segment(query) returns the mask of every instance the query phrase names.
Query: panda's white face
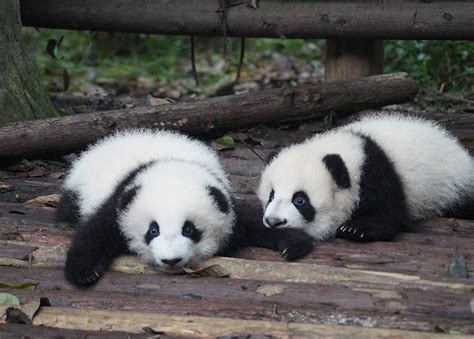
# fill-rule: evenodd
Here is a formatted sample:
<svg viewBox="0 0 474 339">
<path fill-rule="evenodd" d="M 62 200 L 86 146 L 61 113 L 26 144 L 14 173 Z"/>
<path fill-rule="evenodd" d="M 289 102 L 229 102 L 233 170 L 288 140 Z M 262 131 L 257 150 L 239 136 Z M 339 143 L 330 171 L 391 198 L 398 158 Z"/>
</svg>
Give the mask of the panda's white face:
<svg viewBox="0 0 474 339">
<path fill-rule="evenodd" d="M 234 217 L 231 207 L 227 205 L 227 211 L 223 210 L 225 206 L 220 206 L 216 195 L 223 191 L 215 192 L 216 188 L 207 184 L 205 180 L 206 173 L 193 169 L 194 176 L 190 177 L 190 172 L 182 173 L 183 168 L 177 169 L 173 166 L 161 165 L 139 176 L 135 184 L 140 186 L 134 199 L 120 217 L 119 223 L 124 234 L 129 241 L 129 248 L 147 262 L 151 263 L 166 271 L 173 272 L 179 272 L 184 267 L 192 267 L 204 259 L 215 254 L 231 233 Z M 221 203 L 225 196 L 221 195 Z"/>
<path fill-rule="evenodd" d="M 322 159 L 325 156 L 308 149 L 308 145 L 303 144 L 291 147 L 281 152 L 266 168 L 262 174 L 258 194 L 265 210 L 263 220 L 264 225 L 269 228 L 282 227 L 290 227 L 302 229 L 316 239 L 325 239 L 333 235 L 338 225 L 349 216 L 353 205 L 353 198 L 349 189 L 340 189 L 335 182 Z"/>
</svg>

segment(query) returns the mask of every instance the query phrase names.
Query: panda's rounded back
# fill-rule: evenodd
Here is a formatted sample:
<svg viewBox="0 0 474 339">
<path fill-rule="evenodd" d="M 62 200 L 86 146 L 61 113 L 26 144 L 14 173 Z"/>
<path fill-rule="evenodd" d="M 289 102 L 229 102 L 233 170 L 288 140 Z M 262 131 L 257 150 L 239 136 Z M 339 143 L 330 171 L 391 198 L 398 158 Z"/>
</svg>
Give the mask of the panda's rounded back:
<svg viewBox="0 0 474 339">
<path fill-rule="evenodd" d="M 400 176 L 411 215 L 416 218 L 423 218 L 438 214 L 457 203 L 467 195 L 474 196 L 474 161 L 469 154 L 451 134 L 434 122 L 411 116 L 406 116 L 399 114 L 365 116 L 359 121 L 346 126 L 342 130 L 348 130 L 368 136 L 378 144 L 388 156 Z"/>
<path fill-rule="evenodd" d="M 226 176 L 218 160 L 217 154 L 203 143 L 178 133 L 161 130 L 147 130 L 142 129 L 120 131 L 93 144 L 73 163 L 64 183 L 64 188 L 78 193 L 81 218 L 87 217 L 109 196 L 113 193 L 114 189 L 123 178 L 141 164 L 158 159 L 169 158 L 182 159 L 188 161 L 200 163 L 213 169 L 222 180 L 228 185 Z"/>
</svg>

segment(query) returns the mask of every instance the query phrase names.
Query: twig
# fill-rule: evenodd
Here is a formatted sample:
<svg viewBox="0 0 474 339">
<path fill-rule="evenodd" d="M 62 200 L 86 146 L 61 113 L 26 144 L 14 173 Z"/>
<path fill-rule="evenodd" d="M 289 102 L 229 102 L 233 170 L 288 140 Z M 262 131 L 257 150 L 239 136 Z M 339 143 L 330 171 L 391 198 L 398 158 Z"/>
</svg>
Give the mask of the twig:
<svg viewBox="0 0 474 339">
<path fill-rule="evenodd" d="M 242 37 L 241 39 L 241 43 L 240 48 L 241 46 L 239 63 L 237 71 L 236 78 L 235 82 L 238 83 L 240 80 L 241 75 L 241 71 L 245 55 L 245 37 Z"/>
<path fill-rule="evenodd" d="M 255 150 L 252 146 L 247 143 L 241 138 L 237 135 L 239 134 L 231 133 L 229 134 L 233 135 L 231 136 L 237 139 L 241 142 L 253 153 L 263 162 L 266 164 L 265 158 L 264 160 Z"/>
<path fill-rule="evenodd" d="M 191 46 L 191 56 L 192 70 L 196 85 L 197 86 L 199 86 L 199 79 L 196 66 L 195 57 L 195 51 L 194 36 L 190 36 Z"/>
</svg>

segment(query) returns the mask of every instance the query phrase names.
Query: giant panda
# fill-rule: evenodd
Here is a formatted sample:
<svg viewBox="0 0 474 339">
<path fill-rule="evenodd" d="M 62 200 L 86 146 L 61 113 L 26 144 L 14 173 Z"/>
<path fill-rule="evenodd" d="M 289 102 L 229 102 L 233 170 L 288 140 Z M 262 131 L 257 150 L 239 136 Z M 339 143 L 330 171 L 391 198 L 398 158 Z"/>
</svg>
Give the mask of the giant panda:
<svg viewBox="0 0 474 339">
<path fill-rule="evenodd" d="M 67 254 L 65 269 L 65 278 L 77 285 L 87 286 L 94 284 L 108 268 L 113 258 L 125 252 L 135 253 L 145 262 L 172 273 L 179 272 L 186 266 L 192 266 L 209 257 L 234 245 L 241 233 L 236 231 L 236 220 L 228 177 L 219 162 L 217 153 L 203 143 L 178 133 L 161 130 L 129 130 L 116 133 L 99 141 L 88 148 L 72 165 L 63 185 L 63 194 L 58 206 L 57 220 L 77 224 L 77 230 Z"/>
<path fill-rule="evenodd" d="M 442 214 L 449 211 L 457 210 L 468 203 L 474 208 L 474 160 L 455 138 L 437 124 L 420 118 L 398 114 L 365 116 L 358 121 L 315 136 L 301 143 L 285 148 L 271 160 L 262 173 L 258 190 L 258 196 L 263 206 L 263 223 L 269 229 L 293 228 L 302 230 L 315 240 L 322 240 L 335 236 L 361 242 L 393 240 L 399 232 L 408 228 L 414 221 Z"/>
</svg>

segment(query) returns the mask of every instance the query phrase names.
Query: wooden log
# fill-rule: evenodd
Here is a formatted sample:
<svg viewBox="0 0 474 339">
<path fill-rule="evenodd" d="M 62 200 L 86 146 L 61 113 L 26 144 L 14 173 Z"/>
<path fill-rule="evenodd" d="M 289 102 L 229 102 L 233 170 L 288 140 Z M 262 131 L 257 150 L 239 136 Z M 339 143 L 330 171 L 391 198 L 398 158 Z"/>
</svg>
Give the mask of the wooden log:
<svg viewBox="0 0 474 339">
<path fill-rule="evenodd" d="M 246 1 L 234 1 L 226 10 L 227 25 L 226 30 L 228 36 L 304 38 L 344 38 L 351 37 L 381 39 L 430 39 L 473 40 L 472 19 L 474 15 L 474 3 L 465 1 L 461 2 L 440 1 L 430 2 L 360 2 L 353 1 L 335 2 L 260 2 L 258 9 L 248 7 Z M 41 0 L 21 0 L 22 23 L 27 26 L 81 30 L 110 31 L 188 35 L 222 35 L 223 30 L 218 4 L 215 0 L 182 0 L 178 2 L 166 0 L 140 0 L 131 2 L 124 0 L 99 1 L 89 0 Z"/>
<path fill-rule="evenodd" d="M 271 89 L 243 95 L 236 95 L 206 99 L 198 102 L 190 102 L 77 115 L 31 122 L 19 123 L 6 125 L 0 128 L 0 163 L 26 157 L 41 157 L 62 154 L 77 150 L 89 143 L 120 128 L 141 127 L 156 127 L 179 130 L 195 136 L 203 136 L 251 127 L 261 124 L 275 125 L 302 121 L 323 117 L 333 111 L 343 115 L 366 108 L 375 107 L 403 102 L 412 98 L 417 93 L 417 83 L 405 73 L 395 73 L 348 81 L 339 81 L 327 84 L 307 84 L 284 89 Z"/>
<path fill-rule="evenodd" d="M 351 269 L 374 271 L 385 271 L 410 275 L 414 275 L 428 279 L 438 279 L 445 276 L 450 257 L 457 246 L 466 259 L 470 274 L 474 276 L 474 250 L 472 243 L 474 236 L 474 221 L 453 219 L 431 219 L 418 226 L 413 226 L 411 233 L 402 233 L 396 242 L 378 242 L 362 245 L 341 239 L 333 239 L 329 241 L 317 244 L 314 251 L 298 262 L 302 263 L 341 267 Z M 21 204 L 0 203 L 0 240 L 6 241 L 3 246 L 6 254 L 10 251 L 28 251 L 31 246 L 41 246 L 33 253 L 34 263 L 46 262 L 51 266 L 62 267 L 64 262 L 64 255 L 73 230 L 54 223 L 54 209 L 29 206 L 24 209 Z M 251 248 L 245 248 L 235 253 L 236 257 L 245 259 L 284 262 L 279 253 L 270 250 Z M 10 213 L 9 211 L 17 211 L 24 214 Z M 27 266 L 28 262 L 24 261 L 22 266 Z"/>
<path fill-rule="evenodd" d="M 33 321 L 33 325 L 88 330 L 124 331 L 135 333 L 143 333 L 143 328 L 147 327 L 170 336 L 205 337 L 219 337 L 223 336 L 230 337 L 272 336 L 284 338 L 295 337 L 327 336 L 336 337 L 350 337 L 357 336 L 369 338 L 391 338 L 395 337 L 420 338 L 430 338 L 443 337 L 439 334 L 381 329 L 362 328 L 351 326 L 338 326 L 311 324 L 305 324 L 270 321 L 246 320 L 216 317 L 182 316 L 172 316 L 166 314 L 151 312 L 130 312 L 90 309 L 85 310 L 79 309 L 69 309 L 53 307 L 42 307 Z"/>
<path fill-rule="evenodd" d="M 372 75 L 383 73 L 384 53 L 384 47 L 383 40 L 373 40 L 363 39 L 347 38 L 345 39 L 332 39 L 326 40 L 325 59 L 325 80 L 328 82 L 342 80 L 356 79 Z"/>
<path fill-rule="evenodd" d="M 127 339 L 146 338 L 150 338 L 151 334 L 143 332 L 142 334 L 109 331 L 105 333 L 101 331 L 71 330 L 60 328 L 28 325 L 24 324 L 0 324 L 0 337 L 5 338 L 65 338 L 63 337 L 72 338 L 105 338 Z"/>
</svg>

